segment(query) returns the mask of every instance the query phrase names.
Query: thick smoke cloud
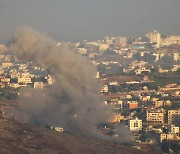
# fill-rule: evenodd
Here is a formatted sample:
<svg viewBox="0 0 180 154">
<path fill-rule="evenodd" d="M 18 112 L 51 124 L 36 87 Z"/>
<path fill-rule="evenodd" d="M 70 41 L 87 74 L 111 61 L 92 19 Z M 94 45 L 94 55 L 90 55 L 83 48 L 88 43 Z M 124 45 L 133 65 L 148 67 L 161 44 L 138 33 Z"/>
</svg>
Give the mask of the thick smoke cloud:
<svg viewBox="0 0 180 154">
<path fill-rule="evenodd" d="M 96 69 L 92 63 L 87 59 L 81 56 L 73 49 L 64 43 L 59 46 L 55 45 L 54 41 L 47 36 L 41 34 L 35 30 L 31 28 L 27 27 L 22 27 L 16 31 L 11 41 L 10 46 L 10 51 L 17 57 L 22 60 L 33 61 L 36 65 L 41 67 L 47 70 L 55 79 L 55 83 L 51 86 L 45 91 L 37 90 L 31 90 L 31 97 L 27 98 L 20 99 L 19 111 L 23 112 L 31 116 L 31 122 L 40 125 L 44 126 L 49 125 L 61 126 L 66 130 L 75 133 L 104 139 L 108 139 L 97 131 L 95 126 L 97 123 L 105 121 L 111 113 L 110 109 L 103 105 L 99 97 L 100 86 L 95 79 Z"/>
</svg>

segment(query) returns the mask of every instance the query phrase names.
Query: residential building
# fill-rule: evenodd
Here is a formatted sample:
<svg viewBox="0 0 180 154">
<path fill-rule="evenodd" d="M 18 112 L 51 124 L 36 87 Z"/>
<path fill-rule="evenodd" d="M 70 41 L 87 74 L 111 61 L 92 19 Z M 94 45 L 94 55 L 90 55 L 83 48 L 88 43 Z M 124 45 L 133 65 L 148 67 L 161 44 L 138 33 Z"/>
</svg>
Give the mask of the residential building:
<svg viewBox="0 0 180 154">
<path fill-rule="evenodd" d="M 164 112 L 162 111 L 147 111 L 146 116 L 146 120 L 148 123 L 152 123 L 156 124 L 160 123 L 164 123 Z"/>
<path fill-rule="evenodd" d="M 128 121 L 128 126 L 131 132 L 132 131 L 138 131 L 142 130 L 142 120 L 141 120 L 137 118 L 133 119 L 132 119 Z"/>
<path fill-rule="evenodd" d="M 3 63 L 2 64 L 2 68 L 8 68 L 13 66 L 13 63 L 9 62 L 5 62 Z"/>
<path fill-rule="evenodd" d="M 19 77 L 18 79 L 18 83 L 20 83 L 21 85 L 21 83 L 25 84 L 29 84 L 32 83 L 31 78 L 27 77 Z"/>
<path fill-rule="evenodd" d="M 44 89 L 44 83 L 42 82 L 34 82 L 34 89 Z"/>
<path fill-rule="evenodd" d="M 123 101 L 122 100 L 118 100 L 116 105 L 118 108 L 119 109 L 123 109 Z"/>
<path fill-rule="evenodd" d="M 122 114 L 117 114 L 116 117 L 116 122 L 119 122 L 124 119 L 124 116 L 120 115 Z"/>
<path fill-rule="evenodd" d="M 18 83 L 10 83 L 9 87 L 14 88 L 19 88 L 20 87 Z"/>
<path fill-rule="evenodd" d="M 180 35 L 173 35 L 166 38 L 162 39 L 161 40 L 161 46 L 167 46 L 175 44 L 180 44 Z"/>
<path fill-rule="evenodd" d="M 141 98 L 143 102 L 148 101 L 150 101 L 151 97 L 152 96 L 142 96 Z"/>
<path fill-rule="evenodd" d="M 174 120 L 178 120 L 180 117 L 180 109 L 176 109 L 178 110 L 168 110 L 168 124 L 172 124 L 176 121 Z"/>
<path fill-rule="evenodd" d="M 138 102 L 136 101 L 128 101 L 127 104 L 128 102 L 129 109 L 137 109 L 138 107 Z"/>
<path fill-rule="evenodd" d="M 173 103 L 169 100 L 165 100 L 167 101 L 164 101 L 164 105 L 167 106 L 171 106 L 172 104 Z"/>
<path fill-rule="evenodd" d="M 115 123 L 113 122 L 119 122 L 124 119 L 124 118 L 125 117 L 120 114 L 116 114 L 114 115 L 107 121 Z"/>
<path fill-rule="evenodd" d="M 2 83 L 6 83 L 9 84 L 10 82 L 10 78 L 4 77 L 6 76 L 2 76 L 1 75 L 0 80 Z"/>
<path fill-rule="evenodd" d="M 168 128 L 168 132 L 171 133 L 180 133 L 179 131 L 179 127 L 174 125 L 170 125 Z"/>
<path fill-rule="evenodd" d="M 114 42 L 114 43 L 119 44 L 126 44 L 127 42 L 127 38 L 126 37 L 116 36 Z"/>
<path fill-rule="evenodd" d="M 147 37 L 150 41 L 150 42 L 155 43 L 156 43 L 158 49 L 160 47 L 161 39 L 161 33 L 160 33 L 155 30 L 154 30 L 150 32 L 146 35 Z"/>
<path fill-rule="evenodd" d="M 163 106 L 163 101 L 161 100 L 156 100 L 158 101 L 154 101 L 154 106 L 155 108 L 159 108 L 159 107 Z"/>
<path fill-rule="evenodd" d="M 167 140 L 180 140 L 180 138 L 179 134 L 172 133 L 168 134 L 163 134 L 165 133 L 161 134 L 160 135 L 160 141 L 161 143 L 164 139 Z"/>
</svg>

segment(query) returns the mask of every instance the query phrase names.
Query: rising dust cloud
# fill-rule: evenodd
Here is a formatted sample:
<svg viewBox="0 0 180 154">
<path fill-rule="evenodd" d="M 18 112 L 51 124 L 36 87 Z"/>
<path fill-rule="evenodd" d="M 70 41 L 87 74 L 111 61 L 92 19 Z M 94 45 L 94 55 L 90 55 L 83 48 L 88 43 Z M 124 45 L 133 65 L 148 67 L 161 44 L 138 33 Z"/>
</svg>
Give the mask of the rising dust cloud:
<svg viewBox="0 0 180 154">
<path fill-rule="evenodd" d="M 77 134 L 98 138 L 105 140 L 112 140 L 98 131 L 97 131 L 95 126 L 100 122 L 106 121 L 111 114 L 111 110 L 102 104 L 99 96 L 100 86 L 95 79 L 96 72 L 96 68 L 89 60 L 75 52 L 75 49 L 71 48 L 67 43 L 63 43 L 59 46 L 56 45 L 52 39 L 45 35 L 41 34 L 35 30 L 29 27 L 22 27 L 15 32 L 10 42 L 10 49 L 11 53 L 21 60 L 29 61 L 33 61 L 36 65 L 43 68 L 50 74 L 54 77 L 55 83 L 48 88 L 48 89 L 44 91 L 38 90 L 31 90 L 31 98 L 20 98 L 18 110 L 24 114 L 25 113 L 31 116 L 30 122 L 33 124 L 37 124 L 43 126 L 51 125 L 63 127 L 67 131 Z M 126 131 L 123 131 L 122 134 L 126 134 Z M 125 138 L 127 141 L 129 134 Z M 119 140 L 123 141 L 124 137 Z"/>
</svg>

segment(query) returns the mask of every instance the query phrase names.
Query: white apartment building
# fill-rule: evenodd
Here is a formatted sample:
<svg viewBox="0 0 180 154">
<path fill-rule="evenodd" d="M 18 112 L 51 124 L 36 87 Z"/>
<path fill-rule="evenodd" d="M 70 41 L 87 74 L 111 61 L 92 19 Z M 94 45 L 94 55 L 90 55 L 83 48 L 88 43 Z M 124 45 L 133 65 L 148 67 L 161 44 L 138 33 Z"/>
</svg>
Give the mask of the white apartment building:
<svg viewBox="0 0 180 154">
<path fill-rule="evenodd" d="M 137 118 L 136 119 L 132 119 L 128 121 L 128 126 L 131 132 L 132 131 L 137 131 L 142 130 L 142 120 L 141 120 Z"/>
</svg>

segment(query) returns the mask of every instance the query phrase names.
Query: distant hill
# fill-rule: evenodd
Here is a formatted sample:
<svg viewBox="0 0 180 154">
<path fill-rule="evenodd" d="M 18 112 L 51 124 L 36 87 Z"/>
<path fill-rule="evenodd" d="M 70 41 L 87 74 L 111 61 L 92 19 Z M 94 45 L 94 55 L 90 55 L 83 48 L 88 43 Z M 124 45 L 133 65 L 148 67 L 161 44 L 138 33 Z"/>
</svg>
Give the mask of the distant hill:
<svg viewBox="0 0 180 154">
<path fill-rule="evenodd" d="M 146 153 L 130 147 L 118 144 L 116 144 L 95 139 L 92 139 L 84 137 L 73 135 L 65 132 L 61 133 L 51 130 L 44 128 L 37 127 L 26 124 L 17 123 L 9 120 L 3 119 L 1 117 L 0 122 L 0 153 L 4 154 L 9 153 L 22 154 L 35 153 L 44 154 L 42 153 L 49 154 L 57 154 L 55 153 L 64 154 L 133 154 L 144 154 Z"/>
</svg>

